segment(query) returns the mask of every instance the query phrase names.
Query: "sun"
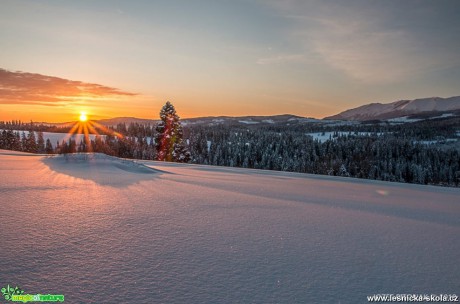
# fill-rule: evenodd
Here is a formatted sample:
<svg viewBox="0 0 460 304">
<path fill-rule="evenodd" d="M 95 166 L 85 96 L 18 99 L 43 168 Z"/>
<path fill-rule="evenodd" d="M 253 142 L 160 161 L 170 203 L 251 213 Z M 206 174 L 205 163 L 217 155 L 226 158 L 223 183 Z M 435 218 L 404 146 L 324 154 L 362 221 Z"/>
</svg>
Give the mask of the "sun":
<svg viewBox="0 0 460 304">
<path fill-rule="evenodd" d="M 63 142 L 67 142 L 75 137 L 79 135 L 83 135 L 83 139 L 86 147 L 84 151 L 87 152 L 94 152 L 92 145 L 94 144 L 91 139 L 91 135 L 96 136 L 101 136 L 101 130 L 104 136 L 107 134 L 114 136 L 116 136 L 119 140 L 123 140 L 123 135 L 112 130 L 100 124 L 93 120 L 90 120 L 86 112 L 82 111 L 81 110 L 78 121 L 74 122 L 70 129 L 63 140 Z"/>
<path fill-rule="evenodd" d="M 79 118 L 79 119 L 81 122 L 85 122 L 89 119 L 88 118 L 86 114 L 86 112 L 81 112 Z"/>
</svg>

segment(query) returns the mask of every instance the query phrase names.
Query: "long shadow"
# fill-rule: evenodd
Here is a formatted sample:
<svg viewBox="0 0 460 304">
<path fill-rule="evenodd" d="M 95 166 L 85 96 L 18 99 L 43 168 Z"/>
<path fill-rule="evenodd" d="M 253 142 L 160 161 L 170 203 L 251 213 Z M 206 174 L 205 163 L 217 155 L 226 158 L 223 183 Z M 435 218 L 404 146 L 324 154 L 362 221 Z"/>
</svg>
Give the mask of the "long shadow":
<svg viewBox="0 0 460 304">
<path fill-rule="evenodd" d="M 141 182 L 142 181 L 155 179 L 166 172 L 149 167 L 135 162 L 131 160 L 123 159 L 118 158 L 99 153 L 76 153 L 74 154 L 65 154 L 48 157 L 43 159 L 43 163 L 47 165 L 52 170 L 58 173 L 81 179 L 94 181 L 96 183 L 103 186 L 124 187 Z"/>
<path fill-rule="evenodd" d="M 394 196 L 381 196 L 380 198 L 370 197 L 372 190 L 368 188 L 362 197 L 351 197 L 348 195 L 338 198 L 329 198 L 327 194 L 323 197 L 317 193 L 311 196 L 306 193 L 293 193 L 279 192 L 276 188 L 265 187 L 258 189 L 244 185 L 228 187 L 228 185 L 217 183 L 210 181 L 186 180 L 188 181 L 175 180 L 179 183 L 190 184 L 218 189 L 224 192 L 229 192 L 229 196 L 233 192 L 258 198 L 277 199 L 283 201 L 287 201 L 325 206 L 335 208 L 345 209 L 400 218 L 451 226 L 456 227 L 460 227 L 460 220 L 459 216 L 460 208 L 460 203 L 455 212 L 447 212 L 441 208 L 440 210 L 426 210 L 417 206 L 417 204 L 405 205 L 405 198 L 403 194 L 397 194 Z M 385 189 L 392 190 L 399 188 L 392 183 L 375 182 L 374 192 L 378 193 L 379 186 L 385 186 Z M 340 189 L 335 189 L 331 183 L 328 189 L 328 183 L 323 190 L 336 191 L 340 191 Z M 406 189 L 420 189 L 415 185 L 406 185 Z M 389 204 L 386 202 L 398 202 L 401 204 Z M 349 181 L 343 180 L 345 184 Z M 351 181 L 352 184 L 358 181 Z M 423 195 L 423 191 L 419 194 Z"/>
</svg>

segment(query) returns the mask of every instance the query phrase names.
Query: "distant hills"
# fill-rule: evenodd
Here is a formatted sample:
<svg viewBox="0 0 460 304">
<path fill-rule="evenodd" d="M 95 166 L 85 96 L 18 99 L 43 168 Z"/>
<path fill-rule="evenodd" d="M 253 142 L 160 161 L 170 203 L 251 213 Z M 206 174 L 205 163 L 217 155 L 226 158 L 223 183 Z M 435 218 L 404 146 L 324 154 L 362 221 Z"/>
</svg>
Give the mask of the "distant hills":
<svg viewBox="0 0 460 304">
<path fill-rule="evenodd" d="M 336 115 L 324 118 L 330 120 L 354 120 L 358 121 L 379 120 L 385 120 L 406 117 L 415 117 L 413 116 L 426 117 L 442 114 L 460 115 L 460 96 L 454 96 L 456 97 L 445 98 L 435 97 L 410 100 L 401 100 L 386 104 L 376 103 L 367 104 L 356 108 L 347 110 Z"/>
<path fill-rule="evenodd" d="M 263 116 L 243 116 L 239 117 L 221 116 L 216 116 L 192 118 L 181 119 L 183 125 L 210 124 L 222 124 L 224 123 L 229 124 L 233 123 L 244 124 L 269 124 L 293 122 L 319 122 L 322 120 L 311 118 L 306 118 L 288 114 L 283 115 Z M 151 124 L 157 123 L 160 120 L 154 120 L 142 119 L 131 117 L 119 117 L 115 118 L 99 120 L 97 122 L 103 125 L 109 126 L 121 123 L 130 124 L 128 123 Z"/>
<path fill-rule="evenodd" d="M 336 123 L 358 123 L 364 121 L 373 121 L 408 122 L 439 117 L 448 117 L 453 116 L 460 117 L 460 95 L 448 98 L 435 97 L 409 100 L 401 100 L 386 104 L 378 103 L 372 103 L 344 111 L 338 114 L 321 119 L 309 118 L 289 114 L 266 116 L 243 116 L 239 117 L 223 116 L 218 116 L 191 118 L 181 119 L 183 126 L 192 125 L 216 125 L 220 124 L 233 125 L 237 124 L 242 125 L 258 125 L 282 124 L 291 125 L 307 123 L 338 124 Z M 117 117 L 115 118 L 95 120 L 95 122 L 105 126 L 115 126 L 118 124 L 125 124 L 136 123 L 145 125 L 158 123 L 159 119 L 144 119 L 132 117 Z M 49 125 L 64 126 L 71 126 L 75 122 L 69 122 L 65 123 L 48 123 Z"/>
<path fill-rule="evenodd" d="M 238 124 L 247 125 L 264 124 L 268 125 L 273 124 L 293 124 L 309 122 L 322 122 L 322 119 L 308 118 L 287 114 L 282 115 L 262 116 L 243 116 L 239 117 L 221 116 L 216 116 L 192 118 L 181 119 L 181 121 L 184 126 L 189 125 L 197 125 L 201 124 L 206 125 L 229 124 Z M 115 126 L 118 124 L 126 124 L 135 123 L 147 125 L 148 124 L 155 124 L 159 122 L 159 120 L 149 119 L 143 119 L 132 117 L 118 117 L 114 118 L 95 120 L 93 121 L 105 126 Z M 67 122 L 65 123 L 50 123 L 50 125 L 63 126 L 70 126 L 74 124 L 74 122 Z"/>
<path fill-rule="evenodd" d="M 262 116 L 251 116 L 231 117 L 227 116 L 209 117 L 204 117 L 187 119 L 183 119 L 182 121 L 184 125 L 207 124 L 243 124 L 247 125 L 264 124 L 280 124 L 278 123 L 287 124 L 292 124 L 306 122 L 321 122 L 321 119 L 308 118 L 287 114 L 282 115 Z"/>
<path fill-rule="evenodd" d="M 355 108 L 347 110 L 338 114 L 321 119 L 307 118 L 288 114 L 267 116 L 245 116 L 239 117 L 219 116 L 182 119 L 183 125 L 190 125 L 205 124 L 209 125 L 222 124 L 244 124 L 248 125 L 263 124 L 288 124 L 311 123 L 333 123 L 333 121 L 362 121 L 383 120 L 396 121 L 402 118 L 401 122 L 438 117 L 460 116 L 460 96 L 453 96 L 455 97 L 445 98 L 435 97 L 410 100 L 401 100 L 386 104 L 378 103 L 372 103 Z M 152 124 L 158 122 L 158 120 L 141 119 L 132 117 L 119 117 L 117 118 L 99 120 L 98 123 L 108 126 L 120 123 L 128 123 Z"/>
<path fill-rule="evenodd" d="M 125 123 L 126 124 L 135 123 L 147 125 L 148 124 L 156 124 L 159 120 L 148 119 L 144 119 L 132 117 L 114 117 L 116 118 L 105 119 L 95 120 L 100 124 L 106 126 L 116 126 L 116 125 L 121 123 L 121 124 Z"/>
</svg>

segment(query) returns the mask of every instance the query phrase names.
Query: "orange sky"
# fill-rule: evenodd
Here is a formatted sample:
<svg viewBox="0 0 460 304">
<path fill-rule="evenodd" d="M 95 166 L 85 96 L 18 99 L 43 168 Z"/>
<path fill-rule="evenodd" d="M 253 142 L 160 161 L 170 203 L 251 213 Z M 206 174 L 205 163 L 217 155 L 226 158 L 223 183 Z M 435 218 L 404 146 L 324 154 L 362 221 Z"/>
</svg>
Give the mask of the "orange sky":
<svg viewBox="0 0 460 304">
<path fill-rule="evenodd" d="M 158 91 L 155 97 L 98 84 L 33 73 L 8 71 L 0 68 L 0 80 L 3 85 L 3 90 L 0 96 L 1 109 L 0 114 L 0 120 L 18 119 L 23 121 L 50 122 L 65 122 L 77 120 L 81 112 L 86 112 L 91 119 L 99 119 L 126 116 L 151 119 L 156 119 L 163 104 L 168 100 L 174 104 L 181 118 L 187 118 L 203 116 L 223 116 L 269 115 L 299 113 L 302 117 L 315 114 L 317 118 L 333 112 L 335 108 L 326 103 L 311 102 L 304 100 L 298 100 L 251 92 L 245 93 L 236 93 L 217 90 L 193 90 L 185 92 L 171 89 L 171 93 Z"/>
<path fill-rule="evenodd" d="M 2 43 L 0 61 L 0 120 L 12 120 L 61 122 L 75 120 L 81 111 L 86 111 L 93 119 L 126 116 L 156 119 L 163 104 L 171 100 L 181 117 L 292 114 L 307 117 L 321 118 L 372 102 L 388 103 L 398 100 L 438 96 L 445 97 L 460 95 L 460 42 L 458 35 L 460 28 L 458 0 L 416 2 L 415 7 L 412 1 L 366 1 L 360 0 L 294 1 L 224 1 L 202 0 L 199 5 L 192 1 L 150 1 L 144 0 L 122 1 L 51 1 L 3 0 L 0 12 L 0 39 Z"/>
</svg>

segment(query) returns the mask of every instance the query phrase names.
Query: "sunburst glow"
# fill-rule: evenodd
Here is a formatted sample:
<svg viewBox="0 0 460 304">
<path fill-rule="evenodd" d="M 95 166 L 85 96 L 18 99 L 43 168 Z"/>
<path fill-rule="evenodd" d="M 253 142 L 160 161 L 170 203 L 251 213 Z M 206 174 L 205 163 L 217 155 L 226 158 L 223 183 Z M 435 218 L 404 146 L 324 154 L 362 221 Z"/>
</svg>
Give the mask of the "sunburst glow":
<svg viewBox="0 0 460 304">
<path fill-rule="evenodd" d="M 63 140 L 62 144 L 69 142 L 69 146 L 71 139 L 79 141 L 79 136 L 83 136 L 82 142 L 84 143 L 84 150 L 78 152 L 94 152 L 94 141 L 91 140 L 90 135 L 101 136 L 101 137 L 110 136 L 116 137 L 119 141 L 124 139 L 123 135 L 94 121 L 90 120 L 86 112 L 80 112 L 79 120 L 74 123 Z"/>
<path fill-rule="evenodd" d="M 88 116 L 87 116 L 86 112 L 81 112 L 79 118 L 80 121 L 83 122 L 84 122 L 88 120 Z"/>
</svg>

